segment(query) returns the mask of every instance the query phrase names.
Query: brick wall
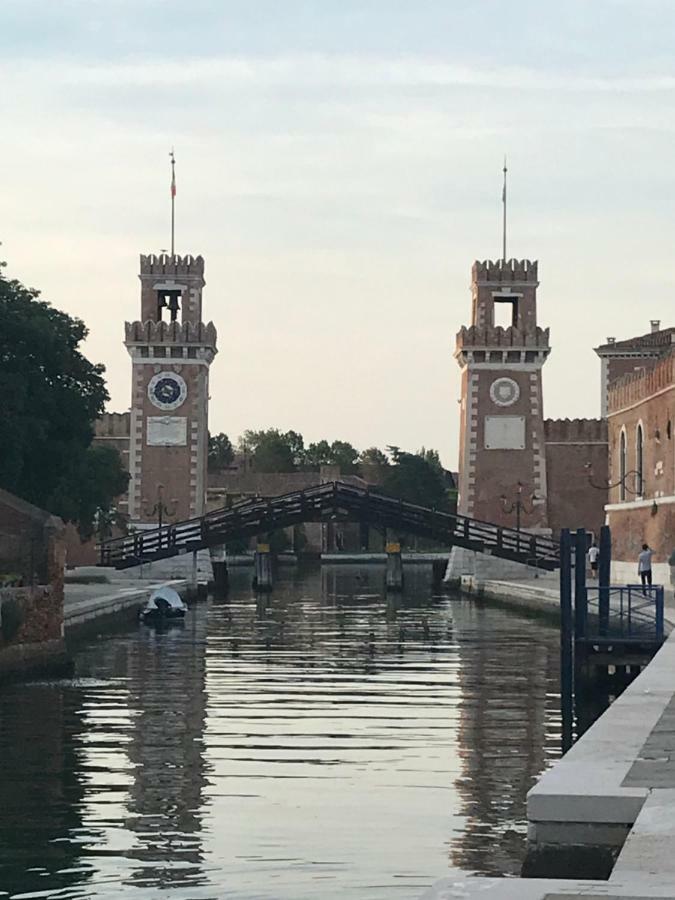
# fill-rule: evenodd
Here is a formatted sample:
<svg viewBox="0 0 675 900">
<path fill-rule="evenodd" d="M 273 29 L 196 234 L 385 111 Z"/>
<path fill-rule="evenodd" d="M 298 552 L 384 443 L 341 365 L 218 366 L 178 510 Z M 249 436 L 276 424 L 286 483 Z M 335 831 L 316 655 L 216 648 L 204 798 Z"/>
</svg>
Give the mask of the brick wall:
<svg viewBox="0 0 675 900">
<path fill-rule="evenodd" d="M 583 527 L 597 535 L 605 519 L 604 506 L 607 500 L 607 490 L 603 487 L 607 484 L 608 459 L 607 422 L 600 419 L 572 419 L 554 420 L 548 419 L 544 422 L 548 486 L 548 522 L 555 536 L 564 528 L 574 529 Z"/>
<path fill-rule="evenodd" d="M 62 638 L 63 616 L 63 589 L 65 554 L 64 528 L 61 520 L 0 489 L 0 575 L 21 575 L 21 584 L 8 586 L 5 578 L 0 591 L 0 675 L 12 667 L 5 663 L 19 658 L 13 651 L 23 648 L 20 658 L 24 669 L 29 655 L 24 651 L 31 646 L 60 644 Z M 22 573 L 7 568 L 16 562 L 15 548 L 27 540 L 32 546 L 24 552 L 23 558 L 33 562 L 39 558 L 40 567 L 24 568 Z M 9 549 L 11 557 L 6 555 Z"/>
<path fill-rule="evenodd" d="M 608 523 L 612 530 L 613 558 L 618 561 L 634 562 L 643 543 L 648 543 L 655 552 L 654 563 L 664 567 L 675 546 L 675 354 L 669 354 L 648 371 L 621 379 L 609 388 L 609 440 L 610 480 L 617 485 L 611 489 L 607 511 Z M 638 466 L 637 437 L 638 427 L 642 428 L 642 490 L 634 473 Z M 621 435 L 625 435 L 625 491 L 621 492 Z"/>
</svg>

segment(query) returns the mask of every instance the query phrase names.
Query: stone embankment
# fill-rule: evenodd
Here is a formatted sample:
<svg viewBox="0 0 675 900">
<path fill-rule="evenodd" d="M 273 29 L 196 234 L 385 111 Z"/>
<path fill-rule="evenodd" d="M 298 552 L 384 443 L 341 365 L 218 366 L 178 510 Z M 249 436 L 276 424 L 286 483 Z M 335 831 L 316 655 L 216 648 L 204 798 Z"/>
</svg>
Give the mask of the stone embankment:
<svg viewBox="0 0 675 900">
<path fill-rule="evenodd" d="M 88 567 L 74 570 L 67 575 L 64 590 L 64 627 L 67 638 L 81 630 L 104 627 L 113 622 L 134 619 L 153 591 L 163 585 L 168 585 L 184 596 L 188 591 L 188 583 L 186 579 L 134 578 L 126 577 L 112 569 Z"/>
<path fill-rule="evenodd" d="M 566 754 L 542 776 L 528 794 L 528 853 L 523 873 L 537 877 L 506 879 L 471 877 L 443 879 L 424 895 L 423 900 L 447 900 L 459 898 L 492 900 L 556 900 L 575 897 L 635 900 L 675 899 L 675 661 L 675 633 L 672 634 L 650 664 Z M 537 585 L 508 582 L 481 585 L 484 595 L 550 610 L 556 592 L 551 578 L 548 584 Z M 675 617 L 671 601 L 668 611 L 671 623 Z"/>
</svg>

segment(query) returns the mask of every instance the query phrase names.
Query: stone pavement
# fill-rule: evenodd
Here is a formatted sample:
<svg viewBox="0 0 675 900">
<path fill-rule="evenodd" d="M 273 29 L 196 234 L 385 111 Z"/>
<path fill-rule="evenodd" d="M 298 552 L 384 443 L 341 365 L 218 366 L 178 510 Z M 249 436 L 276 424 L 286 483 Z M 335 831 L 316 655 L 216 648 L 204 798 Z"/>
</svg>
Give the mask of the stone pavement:
<svg viewBox="0 0 675 900">
<path fill-rule="evenodd" d="M 87 583 L 66 581 L 64 588 L 64 627 L 67 633 L 70 629 L 100 618 L 111 617 L 126 611 L 132 611 L 141 607 L 153 591 L 163 584 L 168 584 L 180 593 L 187 589 L 187 581 L 183 579 L 143 579 L 136 577 L 131 579 L 113 570 L 87 567 L 69 571 L 66 578 L 78 577 L 85 579 L 89 577 L 106 578 L 106 582 Z"/>
</svg>

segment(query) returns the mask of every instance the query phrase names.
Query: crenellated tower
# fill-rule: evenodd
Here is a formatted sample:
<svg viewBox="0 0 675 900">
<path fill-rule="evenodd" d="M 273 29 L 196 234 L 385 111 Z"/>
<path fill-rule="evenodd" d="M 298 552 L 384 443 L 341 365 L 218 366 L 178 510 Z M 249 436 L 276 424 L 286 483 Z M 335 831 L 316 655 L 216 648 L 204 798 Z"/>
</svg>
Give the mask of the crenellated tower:
<svg viewBox="0 0 675 900">
<path fill-rule="evenodd" d="M 216 330 L 213 324 L 202 322 L 202 290 L 204 286 L 204 259 L 200 256 L 141 255 L 140 260 L 141 302 L 141 320 L 125 323 L 125 345 L 132 359 L 132 387 L 129 456 L 129 517 L 134 524 L 155 524 L 158 519 L 158 507 L 161 503 L 163 521 L 179 520 L 201 515 L 205 508 L 208 443 L 209 368 L 216 353 Z"/>
<path fill-rule="evenodd" d="M 475 262 L 472 269 L 472 319 L 470 327 L 462 327 L 457 335 L 455 356 L 462 370 L 459 476 L 459 512 L 482 520 L 515 527 L 514 504 L 520 500 L 520 524 L 528 530 L 547 530 L 547 488 L 541 369 L 550 352 L 549 330 L 537 326 L 536 292 L 539 284 L 537 261 L 507 260 Z"/>
</svg>

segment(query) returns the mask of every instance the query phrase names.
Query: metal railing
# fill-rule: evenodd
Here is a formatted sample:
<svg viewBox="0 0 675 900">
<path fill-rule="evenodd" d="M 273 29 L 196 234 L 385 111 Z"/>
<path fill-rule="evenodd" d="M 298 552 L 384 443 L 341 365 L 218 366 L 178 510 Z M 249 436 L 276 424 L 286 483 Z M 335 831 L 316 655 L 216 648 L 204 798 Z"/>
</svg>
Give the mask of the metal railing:
<svg viewBox="0 0 675 900">
<path fill-rule="evenodd" d="M 584 618 L 580 631 L 584 640 L 611 639 L 619 639 L 623 641 L 662 641 L 664 637 L 664 589 L 662 585 L 645 586 L 634 584 L 617 586 L 586 586 L 587 602 L 585 611 L 578 611 Z M 604 610 L 601 604 L 604 599 Z"/>
</svg>

